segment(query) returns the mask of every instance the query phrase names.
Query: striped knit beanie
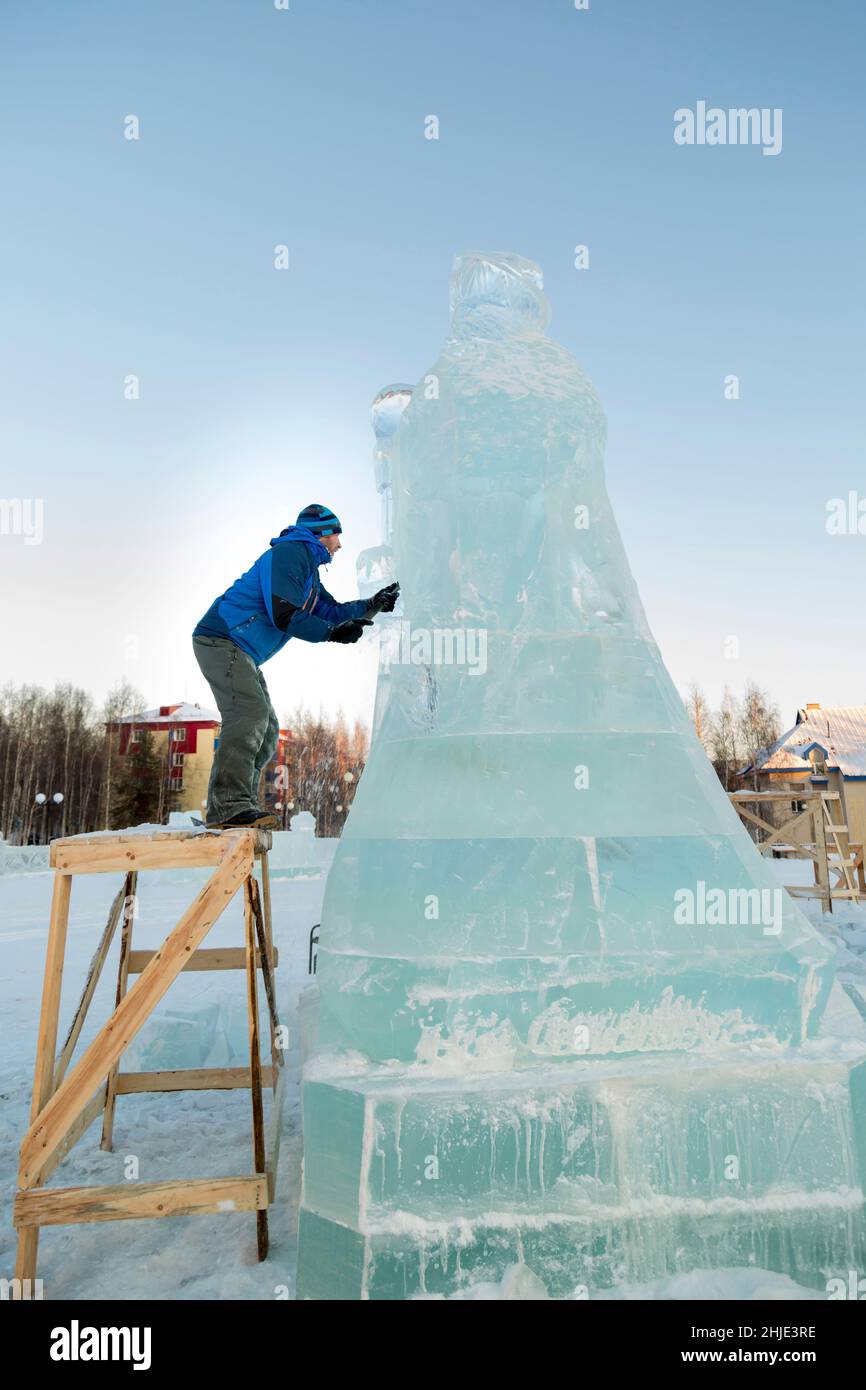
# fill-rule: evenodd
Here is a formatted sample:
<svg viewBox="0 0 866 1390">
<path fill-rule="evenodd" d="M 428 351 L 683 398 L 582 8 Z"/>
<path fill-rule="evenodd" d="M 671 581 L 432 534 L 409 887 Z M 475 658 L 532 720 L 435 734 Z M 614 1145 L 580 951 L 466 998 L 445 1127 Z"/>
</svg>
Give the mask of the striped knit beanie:
<svg viewBox="0 0 866 1390">
<path fill-rule="evenodd" d="M 310 504 L 301 511 L 297 518 L 296 525 L 307 529 L 317 536 L 329 535 L 342 532 L 342 528 L 338 518 L 330 509 L 320 504 Z"/>
</svg>

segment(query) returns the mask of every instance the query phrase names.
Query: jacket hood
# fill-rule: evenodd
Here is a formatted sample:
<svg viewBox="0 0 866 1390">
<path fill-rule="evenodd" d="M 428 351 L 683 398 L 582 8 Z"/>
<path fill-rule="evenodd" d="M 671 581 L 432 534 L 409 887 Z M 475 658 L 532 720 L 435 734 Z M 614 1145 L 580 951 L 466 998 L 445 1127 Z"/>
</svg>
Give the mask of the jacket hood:
<svg viewBox="0 0 866 1390">
<path fill-rule="evenodd" d="M 317 564 L 329 563 L 332 557 L 318 537 L 306 528 L 295 525 L 283 529 L 279 536 L 271 539 L 270 546 L 274 546 L 290 542 L 301 542 L 307 544 L 313 551 Z"/>
</svg>

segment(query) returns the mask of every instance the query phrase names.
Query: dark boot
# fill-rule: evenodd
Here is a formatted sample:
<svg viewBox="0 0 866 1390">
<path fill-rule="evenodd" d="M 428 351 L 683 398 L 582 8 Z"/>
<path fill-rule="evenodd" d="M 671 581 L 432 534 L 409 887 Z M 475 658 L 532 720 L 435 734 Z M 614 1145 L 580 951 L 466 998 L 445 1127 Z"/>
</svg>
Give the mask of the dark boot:
<svg viewBox="0 0 866 1390">
<path fill-rule="evenodd" d="M 276 815 L 258 808 L 250 808 L 226 820 L 217 822 L 207 822 L 207 829 L 255 828 L 260 829 L 279 829 L 280 821 Z"/>
</svg>

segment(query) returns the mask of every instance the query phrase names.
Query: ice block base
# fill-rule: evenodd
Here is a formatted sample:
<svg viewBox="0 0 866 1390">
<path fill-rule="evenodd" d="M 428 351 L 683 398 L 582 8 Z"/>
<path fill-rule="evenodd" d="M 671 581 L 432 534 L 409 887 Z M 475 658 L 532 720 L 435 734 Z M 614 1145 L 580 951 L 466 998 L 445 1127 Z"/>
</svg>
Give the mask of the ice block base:
<svg viewBox="0 0 866 1390">
<path fill-rule="evenodd" d="M 401 1298 L 455 1292 L 468 1282 L 498 1281 L 511 1263 L 525 1263 L 554 1297 L 565 1298 L 622 1283 L 641 1283 L 694 1269 L 750 1265 L 783 1273 L 811 1288 L 866 1262 L 863 1189 L 866 1184 L 866 1058 L 852 1046 L 851 1055 L 827 1057 L 816 1050 L 777 1060 L 735 1058 L 690 1066 L 681 1056 L 559 1064 L 526 1072 L 454 1078 L 372 1073 L 321 1076 L 321 1060 L 304 1085 L 305 1179 L 300 1230 L 299 1298 Z"/>
</svg>

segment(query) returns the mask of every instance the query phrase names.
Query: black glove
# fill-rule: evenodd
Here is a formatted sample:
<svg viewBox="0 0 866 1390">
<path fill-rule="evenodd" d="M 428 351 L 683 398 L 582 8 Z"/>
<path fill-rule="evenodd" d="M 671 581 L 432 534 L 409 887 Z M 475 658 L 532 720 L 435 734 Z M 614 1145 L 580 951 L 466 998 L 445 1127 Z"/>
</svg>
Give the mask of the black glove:
<svg viewBox="0 0 866 1390">
<path fill-rule="evenodd" d="M 393 611 L 400 593 L 400 584 L 395 582 L 379 591 L 368 600 L 367 614 L 374 614 Z"/>
<path fill-rule="evenodd" d="M 371 620 L 366 619 L 346 620 L 335 626 L 330 633 L 327 640 L 344 644 L 352 644 L 358 641 L 363 634 L 365 627 L 372 625 Z"/>
</svg>

